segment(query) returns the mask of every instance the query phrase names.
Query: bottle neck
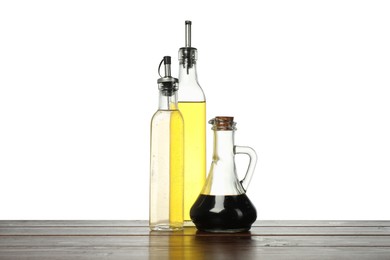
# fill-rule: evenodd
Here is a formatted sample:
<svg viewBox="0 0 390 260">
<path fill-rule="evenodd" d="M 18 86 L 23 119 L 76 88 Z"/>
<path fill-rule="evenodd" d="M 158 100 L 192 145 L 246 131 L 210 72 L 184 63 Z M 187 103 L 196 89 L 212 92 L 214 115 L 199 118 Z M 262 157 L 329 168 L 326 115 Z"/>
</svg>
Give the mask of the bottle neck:
<svg viewBox="0 0 390 260">
<path fill-rule="evenodd" d="M 213 161 L 221 161 L 230 163 L 231 161 L 233 164 L 234 150 L 234 132 L 233 130 L 229 131 L 218 130 L 214 130 L 214 140 L 213 157 Z"/>
<path fill-rule="evenodd" d="M 199 85 L 197 76 L 196 61 L 197 60 L 189 60 L 185 59 L 187 60 L 180 60 L 179 77 L 179 81 L 181 85 L 195 85 L 195 86 Z"/>
<path fill-rule="evenodd" d="M 214 144 L 213 159 L 208 177 L 207 178 L 205 185 L 201 193 L 207 195 L 237 195 L 245 193 L 245 192 L 237 177 L 235 164 L 234 159 L 234 130 L 214 130 Z"/>
<path fill-rule="evenodd" d="M 177 102 L 177 91 L 173 91 L 161 90 L 159 92 L 159 110 L 176 110 L 178 109 Z"/>
</svg>

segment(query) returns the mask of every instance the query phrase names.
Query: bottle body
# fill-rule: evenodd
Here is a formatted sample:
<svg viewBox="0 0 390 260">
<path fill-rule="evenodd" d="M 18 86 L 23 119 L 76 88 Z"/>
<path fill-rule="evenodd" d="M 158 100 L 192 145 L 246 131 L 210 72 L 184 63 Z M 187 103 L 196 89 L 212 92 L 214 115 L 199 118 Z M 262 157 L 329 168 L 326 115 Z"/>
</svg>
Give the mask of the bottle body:
<svg viewBox="0 0 390 260">
<path fill-rule="evenodd" d="M 256 209 L 245 193 L 244 194 L 234 195 L 210 195 L 200 194 L 193 206 L 191 210 L 191 216 L 195 223 L 197 228 L 202 231 L 218 233 L 232 233 L 248 231 L 251 227 L 257 217 Z"/>
<path fill-rule="evenodd" d="M 184 134 L 184 192 L 184 220 L 186 225 L 191 225 L 192 223 L 189 214 L 191 208 L 204 184 L 206 177 L 206 132 L 205 128 L 206 116 L 206 101 L 200 101 L 194 102 L 188 101 L 178 102 L 179 111 L 180 109 L 185 123 Z"/>
<path fill-rule="evenodd" d="M 150 167 L 151 171 L 150 182 L 150 228 L 153 230 L 178 230 L 183 228 L 183 184 L 184 178 L 183 174 L 184 160 L 184 124 L 183 119 L 179 110 L 158 110 L 154 115 L 151 122 L 151 163 Z"/>
<path fill-rule="evenodd" d="M 177 105 L 177 100 L 178 80 L 170 76 L 170 70 L 171 60 L 170 56 L 165 56 L 159 66 L 164 62 L 165 76 L 158 79 L 159 92 L 159 108 L 153 116 L 151 121 L 150 174 L 150 196 L 149 225 L 151 230 L 158 231 L 170 231 L 181 230 L 183 227 L 183 217 L 184 155 L 184 122 Z"/>
</svg>

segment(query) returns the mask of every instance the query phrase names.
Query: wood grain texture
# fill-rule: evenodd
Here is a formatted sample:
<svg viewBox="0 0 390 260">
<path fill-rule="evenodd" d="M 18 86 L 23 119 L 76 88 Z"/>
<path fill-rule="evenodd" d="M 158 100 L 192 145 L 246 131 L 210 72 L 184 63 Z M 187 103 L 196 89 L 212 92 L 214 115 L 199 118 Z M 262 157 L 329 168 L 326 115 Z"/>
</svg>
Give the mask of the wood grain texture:
<svg viewBox="0 0 390 260">
<path fill-rule="evenodd" d="M 0 227 L 11 227 L 18 226 L 33 227 L 37 226 L 46 227 L 58 227 L 62 226 L 69 227 L 71 226 L 76 227 L 98 227 L 102 226 L 111 227 L 119 226 L 120 227 L 128 227 L 141 226 L 148 227 L 148 221 L 144 220 L 0 220 Z M 340 227 L 353 226 L 351 227 L 359 226 L 364 227 L 368 226 L 377 227 L 377 226 L 384 227 L 390 227 L 390 220 L 379 220 L 373 221 L 355 220 L 351 221 L 337 220 L 330 221 L 326 220 L 261 220 L 255 222 L 251 227 L 276 226 L 278 227 L 283 226 L 289 226 L 293 227 L 306 226 L 312 227 L 321 226 Z"/>
<path fill-rule="evenodd" d="M 87 226 L 83 227 L 68 226 L 70 227 L 60 226 L 62 227 L 0 227 L 0 236 L 74 236 L 117 236 L 166 235 L 166 234 L 159 232 L 151 233 L 147 227 L 131 226 L 124 227 L 120 226 L 106 227 L 108 226 L 94 227 Z M 263 227 L 253 227 L 247 235 L 256 236 L 295 235 L 329 236 L 339 235 L 340 236 L 352 235 L 369 236 L 390 236 L 390 227 L 336 227 L 323 226 L 317 227 L 305 227 L 301 226 L 295 227 L 287 227 L 265 226 Z M 198 232 L 195 227 L 190 227 L 182 231 L 172 233 L 171 236 L 180 235 L 194 235 Z M 206 235 L 218 236 L 218 234 L 202 233 L 197 235 Z M 238 234 L 232 234 L 233 236 Z"/>
<path fill-rule="evenodd" d="M 201 232 L 192 227 L 179 232 L 150 232 L 146 221 L 0 221 L 0 260 L 17 259 L 115 259 L 154 259 L 158 260 L 171 259 L 305 259 L 390 259 L 390 221 L 257 221 L 250 232 L 231 234 L 216 234 Z"/>
<path fill-rule="evenodd" d="M 389 260 L 389 248 L 347 248 L 339 247 L 325 248 L 327 247 L 311 248 L 300 247 L 298 248 L 256 248 L 248 250 L 236 251 L 232 253 L 229 251 L 221 252 L 224 248 L 217 250 L 212 248 L 192 249 L 188 249 L 180 250 L 176 248 L 132 248 L 113 247 L 109 248 L 37 248 L 7 249 L 0 252 L 0 260 L 62 260 L 67 259 L 94 260 L 109 259 L 122 260 L 137 259 L 160 260 L 173 260 L 188 259 L 203 260 L 228 259 L 249 260 L 254 259 L 277 260 L 311 260 L 315 259 L 322 260 Z"/>
</svg>

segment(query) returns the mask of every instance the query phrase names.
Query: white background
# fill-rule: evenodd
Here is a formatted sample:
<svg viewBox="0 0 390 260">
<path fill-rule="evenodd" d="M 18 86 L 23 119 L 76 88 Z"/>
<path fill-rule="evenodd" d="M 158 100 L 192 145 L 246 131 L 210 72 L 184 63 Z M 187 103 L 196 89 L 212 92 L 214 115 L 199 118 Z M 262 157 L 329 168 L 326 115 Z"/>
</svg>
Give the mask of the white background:
<svg viewBox="0 0 390 260">
<path fill-rule="evenodd" d="M 199 50 L 198 76 L 207 98 L 207 119 L 219 115 L 233 115 L 237 121 L 236 144 L 252 146 L 257 152 L 260 160 L 248 192 L 258 211 L 258 219 L 390 219 L 389 199 L 390 195 L 390 8 L 389 1 L 143 1 L 0 1 L 0 219 L 148 219 L 149 161 L 149 126 L 151 117 L 157 108 L 157 67 L 163 55 L 171 55 L 175 63 L 173 71 L 177 75 L 177 50 L 184 45 L 184 20 L 193 20 L 193 46 Z M 211 158 L 212 133 L 208 125 L 208 166 Z M 240 158 L 237 165 L 242 176 L 246 161 Z"/>
</svg>

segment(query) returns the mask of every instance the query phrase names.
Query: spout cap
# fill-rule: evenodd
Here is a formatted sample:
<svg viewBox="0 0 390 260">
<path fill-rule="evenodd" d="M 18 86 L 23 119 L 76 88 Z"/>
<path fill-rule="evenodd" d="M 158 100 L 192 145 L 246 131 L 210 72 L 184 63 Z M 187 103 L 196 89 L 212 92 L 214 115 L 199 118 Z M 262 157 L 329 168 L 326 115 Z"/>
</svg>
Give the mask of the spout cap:
<svg viewBox="0 0 390 260">
<path fill-rule="evenodd" d="M 170 66 L 171 62 L 171 57 L 169 56 L 164 56 L 163 60 L 164 64 L 164 65 L 168 65 L 169 64 Z"/>
<path fill-rule="evenodd" d="M 190 20 L 186 20 L 185 23 L 185 47 L 180 48 L 179 51 L 179 61 L 182 62 L 187 62 L 190 64 L 197 60 L 197 49 L 193 47 L 191 42 L 192 40 L 192 34 L 191 29 L 192 23 Z"/>
<path fill-rule="evenodd" d="M 156 81 L 159 83 L 167 83 L 169 82 L 174 83 L 178 83 L 178 79 L 171 76 L 171 57 L 169 56 L 164 56 L 161 62 L 160 63 L 158 70 L 158 72 L 161 78 L 160 78 Z M 161 76 L 160 71 L 160 69 L 163 62 L 164 64 L 164 76 Z"/>
<path fill-rule="evenodd" d="M 159 89 L 163 92 L 164 95 L 169 96 L 173 95 L 178 89 L 178 79 L 171 76 L 171 57 L 169 56 L 164 56 L 160 63 L 158 70 L 160 77 L 157 81 Z M 164 64 L 164 76 L 161 76 L 160 71 L 160 69 L 163 62 Z"/>
</svg>

